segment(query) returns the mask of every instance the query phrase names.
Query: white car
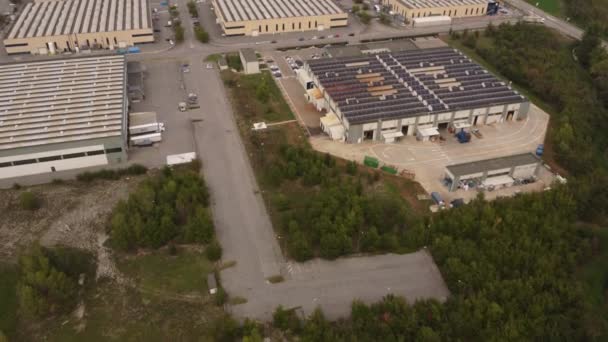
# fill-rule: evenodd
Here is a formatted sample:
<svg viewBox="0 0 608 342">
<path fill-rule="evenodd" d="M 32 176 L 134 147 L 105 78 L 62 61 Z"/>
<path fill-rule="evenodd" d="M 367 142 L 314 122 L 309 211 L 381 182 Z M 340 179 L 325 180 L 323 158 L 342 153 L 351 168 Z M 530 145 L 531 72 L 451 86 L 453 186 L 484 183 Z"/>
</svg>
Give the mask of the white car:
<svg viewBox="0 0 608 342">
<path fill-rule="evenodd" d="M 213 64 L 209 63 L 207 63 L 206 66 L 207 69 L 213 69 Z"/>
<path fill-rule="evenodd" d="M 271 65 L 270 68 L 272 71 L 278 71 L 279 69 L 279 67 L 275 65 Z"/>
</svg>

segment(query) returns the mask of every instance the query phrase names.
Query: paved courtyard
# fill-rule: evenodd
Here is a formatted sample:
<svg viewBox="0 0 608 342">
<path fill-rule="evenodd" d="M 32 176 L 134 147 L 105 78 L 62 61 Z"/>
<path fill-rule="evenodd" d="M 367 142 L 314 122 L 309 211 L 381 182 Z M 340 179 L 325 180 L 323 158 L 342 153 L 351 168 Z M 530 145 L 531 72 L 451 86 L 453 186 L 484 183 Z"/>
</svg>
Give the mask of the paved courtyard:
<svg viewBox="0 0 608 342">
<path fill-rule="evenodd" d="M 415 178 L 428 192 L 437 191 L 448 201 L 455 198 L 469 199 L 476 196 L 477 191 L 473 190 L 467 191 L 462 190 L 451 192 L 442 184 L 445 172 L 445 166 L 455 164 L 511 155 L 526 152 L 534 152 L 538 144 L 543 143 L 549 119 L 549 115 L 534 105 L 531 105 L 529 116 L 526 120 L 487 125 L 476 126 L 483 135 L 482 139 L 472 136 L 470 143 L 460 144 L 453 135 L 444 130 L 440 131 L 446 141 L 430 142 L 419 142 L 412 136 L 405 137 L 400 142 L 393 144 L 388 144 L 377 142 L 367 142 L 360 144 L 347 144 L 332 141 L 325 135 L 316 136 L 311 138 L 311 143 L 314 148 L 322 152 L 327 152 L 346 159 L 362 162 L 365 156 L 370 156 L 378 158 L 382 164 L 390 165 L 402 170 L 407 170 L 415 172 Z M 552 183 L 552 174 L 542 167 L 539 182 L 523 186 L 517 186 L 485 193 L 487 198 L 493 198 L 512 194 L 517 190 L 525 191 L 530 190 L 539 190 Z"/>
</svg>

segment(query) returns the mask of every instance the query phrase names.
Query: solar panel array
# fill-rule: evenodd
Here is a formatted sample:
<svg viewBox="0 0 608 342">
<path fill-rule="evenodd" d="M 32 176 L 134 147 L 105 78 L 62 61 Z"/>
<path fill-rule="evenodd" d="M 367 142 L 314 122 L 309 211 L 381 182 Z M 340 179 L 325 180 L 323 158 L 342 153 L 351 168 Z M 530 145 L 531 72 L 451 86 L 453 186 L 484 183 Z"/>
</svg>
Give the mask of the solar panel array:
<svg viewBox="0 0 608 342">
<path fill-rule="evenodd" d="M 121 136 L 125 113 L 125 72 L 126 65 L 124 56 L 103 56 L 97 57 L 76 58 L 0 65 L 0 150 L 65 142 L 117 136 Z"/>
<path fill-rule="evenodd" d="M 448 47 L 441 47 L 380 54 L 338 58 L 330 58 L 307 61 L 311 71 L 318 78 L 320 87 L 336 102 L 340 110 L 351 124 L 371 122 L 381 119 L 413 117 L 426 114 L 478 108 L 503 104 L 523 102 L 527 99 L 458 51 Z"/>
<path fill-rule="evenodd" d="M 331 0 L 310 0 L 306 1 L 292 0 L 215 0 L 218 6 L 224 22 L 246 21 L 272 19 L 295 17 L 304 17 L 335 14 L 340 14 L 344 12 Z"/>
<path fill-rule="evenodd" d="M 406 7 L 412 9 L 432 8 L 445 7 L 451 7 L 473 5 L 486 5 L 488 0 L 398 0 Z"/>
<path fill-rule="evenodd" d="M 8 39 L 88 33 L 122 31 L 140 29 L 150 29 L 151 25 L 147 0 L 67 0 L 63 1 L 46 1 L 34 3 L 27 3 L 7 36 Z"/>
</svg>

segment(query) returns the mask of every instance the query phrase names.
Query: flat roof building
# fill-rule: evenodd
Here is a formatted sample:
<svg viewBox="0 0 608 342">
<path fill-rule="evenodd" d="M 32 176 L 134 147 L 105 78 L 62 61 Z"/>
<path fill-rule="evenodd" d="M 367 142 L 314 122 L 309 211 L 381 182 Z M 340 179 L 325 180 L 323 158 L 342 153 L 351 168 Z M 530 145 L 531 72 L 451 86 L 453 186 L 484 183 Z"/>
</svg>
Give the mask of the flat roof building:
<svg viewBox="0 0 608 342">
<path fill-rule="evenodd" d="M 527 179 L 536 176 L 541 163 L 539 158 L 530 153 L 519 154 L 452 165 L 446 166 L 446 176 L 448 186 L 450 191 L 454 191 L 460 188 L 472 186 L 509 186 L 515 183 L 515 179 Z"/>
<path fill-rule="evenodd" d="M 402 51 L 337 58 L 329 58 L 306 61 L 303 70 L 322 93 L 325 100 L 325 109 L 336 114 L 345 128 L 344 142 L 357 143 L 366 140 L 378 140 L 388 142 L 406 135 L 418 135 L 432 129 L 488 124 L 526 118 L 530 101 L 457 50 L 447 47 L 420 49 L 408 45 L 411 49 Z"/>
<path fill-rule="evenodd" d="M 260 72 L 259 67 L 259 63 L 257 55 L 253 49 L 248 48 L 239 50 L 239 54 L 243 68 L 245 74 L 255 74 Z"/>
<path fill-rule="evenodd" d="M 252 0 L 213 0 L 213 7 L 219 24 L 227 36 L 270 34 L 278 33 L 329 29 L 347 25 L 348 14 L 343 11 L 331 0 L 311 0 L 307 1 L 291 0 L 266 0 L 262 1 Z"/>
<path fill-rule="evenodd" d="M 389 7 L 390 10 L 408 20 L 425 17 L 434 16 L 448 16 L 454 18 L 460 17 L 481 16 L 487 14 L 488 0 L 382 0 L 383 5 Z"/>
<path fill-rule="evenodd" d="M 0 65 L 0 179 L 109 164 L 126 161 L 126 144 L 127 134 L 126 63 L 124 55 L 81 57 L 28 62 L 19 62 Z"/>
<path fill-rule="evenodd" d="M 7 53 L 27 53 L 44 54 L 95 48 L 114 48 L 131 46 L 137 43 L 153 42 L 154 38 L 148 0 L 53 0 L 26 4 L 23 10 L 11 28 L 4 42 Z"/>
</svg>

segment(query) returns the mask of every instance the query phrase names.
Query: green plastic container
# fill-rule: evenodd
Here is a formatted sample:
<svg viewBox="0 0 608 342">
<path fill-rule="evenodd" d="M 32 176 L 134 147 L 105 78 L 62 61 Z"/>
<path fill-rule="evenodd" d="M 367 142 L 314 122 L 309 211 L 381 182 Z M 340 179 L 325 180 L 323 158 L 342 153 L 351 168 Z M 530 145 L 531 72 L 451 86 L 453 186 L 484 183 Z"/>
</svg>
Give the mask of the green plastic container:
<svg viewBox="0 0 608 342">
<path fill-rule="evenodd" d="M 364 165 L 368 166 L 369 167 L 376 168 L 379 166 L 379 162 L 376 158 L 368 156 L 365 156 L 364 159 Z"/>
</svg>

